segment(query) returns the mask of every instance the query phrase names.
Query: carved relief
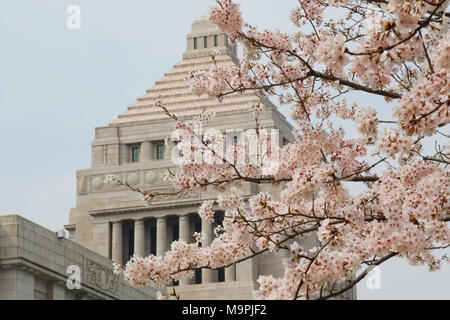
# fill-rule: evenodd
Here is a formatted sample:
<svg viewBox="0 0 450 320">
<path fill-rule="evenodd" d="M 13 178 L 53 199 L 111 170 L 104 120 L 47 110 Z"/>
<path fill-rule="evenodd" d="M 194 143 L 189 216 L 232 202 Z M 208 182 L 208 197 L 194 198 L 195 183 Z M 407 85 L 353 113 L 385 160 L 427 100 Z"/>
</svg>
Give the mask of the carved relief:
<svg viewBox="0 0 450 320">
<path fill-rule="evenodd" d="M 104 177 L 102 176 L 98 176 L 92 179 L 92 183 L 91 184 L 93 189 L 97 189 L 102 188 L 102 187 L 104 184 Z"/>
<path fill-rule="evenodd" d="M 145 183 L 148 184 L 156 183 L 158 179 L 158 175 L 156 171 L 157 170 L 150 170 L 152 171 L 148 171 L 145 175 Z"/>
<path fill-rule="evenodd" d="M 120 186 L 121 186 L 119 182 L 117 181 L 111 181 L 110 184 L 111 187 L 116 187 L 116 188 Z"/>
<path fill-rule="evenodd" d="M 171 188 L 168 188 L 164 189 L 154 190 L 158 193 L 165 193 L 166 195 L 157 196 L 155 199 L 155 202 L 171 201 L 176 200 L 191 198 L 194 199 L 199 198 L 200 194 L 199 190 L 190 190 L 177 193 L 176 193 L 175 189 Z"/>
<path fill-rule="evenodd" d="M 77 179 L 77 194 L 80 195 L 86 195 L 87 193 L 87 178 L 84 176 L 78 176 Z"/>
<path fill-rule="evenodd" d="M 104 266 L 90 260 L 86 258 L 85 267 L 85 280 L 86 284 L 92 285 L 102 290 L 113 293 L 118 293 L 119 287 L 119 279 L 118 275 L 114 274 L 113 270 L 110 269 Z"/>
<path fill-rule="evenodd" d="M 168 169 L 174 174 L 178 171 L 178 167 L 170 167 L 172 168 L 162 168 L 138 171 L 118 173 L 111 173 L 119 176 L 120 180 L 128 183 L 133 186 L 140 186 L 142 183 L 147 186 L 168 184 L 163 177 L 169 175 Z M 104 175 L 100 176 L 91 176 L 91 186 L 92 192 L 104 192 L 104 189 L 115 188 L 122 187 L 117 181 L 112 181 L 106 184 L 104 182 Z M 86 177 L 81 177 L 79 178 L 78 185 L 78 191 L 80 195 L 82 190 L 85 194 L 87 190 L 87 181 Z M 83 183 L 86 184 L 83 190 Z M 85 180 L 81 181 L 82 178 Z"/>
<path fill-rule="evenodd" d="M 127 182 L 132 185 L 137 185 L 139 182 L 139 177 L 138 173 L 134 172 L 130 174 L 129 174 L 127 178 Z"/>
<path fill-rule="evenodd" d="M 169 173 L 169 169 L 174 174 L 175 174 L 178 168 L 174 167 L 172 168 L 165 168 L 150 170 L 146 172 L 145 177 L 145 184 L 161 184 L 166 183 L 163 178 L 163 177 L 168 175 Z"/>
</svg>

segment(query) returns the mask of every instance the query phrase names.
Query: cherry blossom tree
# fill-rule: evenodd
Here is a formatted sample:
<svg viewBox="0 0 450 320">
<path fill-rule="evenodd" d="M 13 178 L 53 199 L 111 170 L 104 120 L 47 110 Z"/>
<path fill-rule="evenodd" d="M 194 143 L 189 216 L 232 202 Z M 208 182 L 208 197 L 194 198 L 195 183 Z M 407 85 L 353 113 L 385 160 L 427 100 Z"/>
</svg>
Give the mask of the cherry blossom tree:
<svg viewBox="0 0 450 320">
<path fill-rule="evenodd" d="M 173 182 L 176 193 L 197 189 L 220 192 L 218 197 L 204 202 L 197 211 L 201 218 L 211 222 L 216 207 L 224 211 L 224 224 L 215 230 L 216 237 L 210 246 L 198 246 L 204 235 L 196 234 L 192 242 L 175 241 L 163 256 L 133 257 L 122 270 L 126 279 L 136 286 L 162 286 L 172 281 L 194 276 L 194 269 L 226 267 L 272 250 L 286 252 L 283 277 L 260 276 L 255 297 L 261 299 L 327 299 L 339 296 L 362 280 L 372 268 L 394 257 L 405 259 L 412 265 L 427 265 L 432 272 L 449 260 L 437 250 L 450 247 L 450 169 L 449 116 L 450 86 L 450 44 L 448 0 L 300 0 L 289 16 L 296 27 L 296 33 L 286 34 L 276 30 L 261 30 L 244 22 L 239 4 L 231 0 L 217 0 L 217 5 L 210 11 L 210 17 L 227 35 L 231 42 L 238 42 L 243 51 L 239 66 L 227 67 L 216 65 L 209 71 L 197 71 L 190 80 L 192 89 L 198 95 L 207 94 L 218 98 L 253 90 L 259 95 L 277 99 L 282 108 L 287 107 L 296 126 L 294 141 L 283 146 L 266 147 L 273 137 L 257 122 L 264 106 L 255 104 L 255 130 L 247 136 L 257 142 L 258 162 L 234 161 L 236 157 L 249 160 L 248 146 L 244 140 L 223 153 L 224 138 L 219 134 L 203 136 L 196 133 L 196 126 L 206 124 L 214 115 L 205 112 L 191 121 L 179 121 L 176 127 L 177 148 L 184 154 L 177 172 L 169 172 L 167 179 Z M 243 199 L 241 188 L 248 183 L 277 187 L 278 193 L 261 192 L 247 199 Z M 363 101 L 375 101 L 369 97 L 382 97 L 386 102 L 369 105 L 348 101 L 355 92 L 366 97 Z M 303 248 L 301 239 L 315 233 L 320 244 L 315 248 Z M 161 194 L 148 192 L 129 186 L 142 194 L 148 205 Z M 179 120 L 164 107 L 163 100 L 155 102 L 174 120 Z M 345 130 L 338 125 L 349 121 L 356 130 Z"/>
</svg>

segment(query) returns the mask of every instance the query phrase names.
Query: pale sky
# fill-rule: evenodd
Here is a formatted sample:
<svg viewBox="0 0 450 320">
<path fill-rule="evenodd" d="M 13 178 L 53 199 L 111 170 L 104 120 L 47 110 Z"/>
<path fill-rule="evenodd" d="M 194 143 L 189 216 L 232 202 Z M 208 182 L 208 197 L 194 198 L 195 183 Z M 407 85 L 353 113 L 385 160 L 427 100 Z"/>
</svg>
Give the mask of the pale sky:
<svg viewBox="0 0 450 320">
<path fill-rule="evenodd" d="M 169 1 L 141 0 L 16 0 L 0 2 L 0 132 L 1 155 L 0 214 L 19 214 L 52 230 L 59 229 L 68 222 L 70 208 L 75 206 L 75 170 L 90 168 L 90 144 L 94 137 L 94 128 L 109 123 L 178 61 L 185 49 L 185 36 L 194 20 L 200 17 L 216 1 L 212 0 L 173 0 Z M 429 273 L 425 268 L 413 267 L 398 259 L 384 264 L 381 269 L 381 289 L 369 290 L 364 280 L 358 287 L 359 299 L 450 299 L 450 266 L 446 264 L 440 272 Z M 290 31 L 295 30 L 288 18 L 290 9 L 295 6 L 297 0 L 241 0 L 246 21 L 259 26 Z M 76 4 L 81 10 L 81 30 L 67 30 L 67 8 Z"/>
</svg>

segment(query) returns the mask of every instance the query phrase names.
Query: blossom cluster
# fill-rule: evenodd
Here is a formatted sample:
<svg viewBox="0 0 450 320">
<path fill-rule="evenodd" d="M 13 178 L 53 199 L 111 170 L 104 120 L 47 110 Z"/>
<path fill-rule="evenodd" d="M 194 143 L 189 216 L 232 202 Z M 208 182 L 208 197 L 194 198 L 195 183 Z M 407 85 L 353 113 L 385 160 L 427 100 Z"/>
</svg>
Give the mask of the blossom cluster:
<svg viewBox="0 0 450 320">
<path fill-rule="evenodd" d="M 210 222 L 213 222 L 214 214 L 214 212 L 212 208 L 214 203 L 215 202 L 211 200 L 207 200 L 205 201 L 204 201 L 200 207 L 199 206 L 198 213 L 199 215 L 202 220 Z"/>
<path fill-rule="evenodd" d="M 329 35 L 325 40 L 321 41 L 317 47 L 315 54 L 316 59 L 322 63 L 324 63 L 327 67 L 334 75 L 341 76 L 344 74 L 344 69 L 346 65 L 350 60 L 345 53 L 346 48 L 345 45 L 345 37 L 342 35 Z"/>
<path fill-rule="evenodd" d="M 243 21 L 238 4 L 231 0 L 218 0 L 218 5 L 211 10 L 210 19 L 224 31 L 232 42 L 237 41 L 244 47 L 240 64 L 228 66 L 220 52 L 213 53 L 213 68 L 193 72 L 189 79 L 192 91 L 199 96 L 205 94 L 223 99 L 230 94 L 254 91 L 261 97 L 276 97 L 282 106 L 288 106 L 290 115 L 296 126 L 288 143 L 268 148 L 272 141 L 281 139 L 268 133 L 259 118 L 266 105 L 262 103 L 252 104 L 256 129 L 224 152 L 225 139 L 220 132 L 199 133 L 196 128 L 207 124 L 215 115 L 206 112 L 189 122 L 179 122 L 176 126 L 177 149 L 185 156 L 178 162 L 179 170 L 169 178 L 176 190 L 199 190 L 218 195 L 201 203 L 197 213 L 204 222 L 213 222 L 216 208 L 224 212 L 223 224 L 215 230 L 215 237 L 207 247 L 204 234 L 197 234 L 193 243 L 176 240 L 163 256 L 133 257 L 123 270 L 126 278 L 133 284 L 162 286 L 173 280 L 192 277 L 196 268 L 218 268 L 264 253 L 268 250 L 287 252 L 281 264 L 285 273 L 279 278 L 272 275 L 260 276 L 256 297 L 262 299 L 305 299 L 336 296 L 352 279 L 357 271 L 381 263 L 394 256 L 406 259 L 413 265 L 425 265 L 436 271 L 445 259 L 437 257 L 433 249 L 450 246 L 449 214 L 450 210 L 450 163 L 448 138 L 450 73 L 450 34 L 445 16 L 448 0 L 413 1 L 391 0 L 374 4 L 349 0 L 307 1 L 301 0 L 289 17 L 299 30 L 292 34 L 250 26 Z M 435 138 L 435 153 L 425 154 L 421 144 L 425 138 Z M 344 13 L 344 18 L 323 19 L 329 11 Z M 352 122 L 357 131 L 340 128 L 341 120 Z M 245 143 L 248 138 L 255 139 L 257 148 L 250 150 Z M 370 97 L 383 97 L 387 103 L 383 104 Z M 365 183 L 359 188 L 348 188 L 355 183 Z M 349 107 L 346 97 L 356 101 Z M 383 156 L 376 161 L 371 155 Z M 254 155 L 261 161 L 251 162 Z M 358 98 L 365 93 L 369 99 Z"/>
<path fill-rule="evenodd" d="M 242 27 L 243 23 L 240 10 L 239 5 L 230 0 L 218 0 L 219 5 L 213 8 L 210 13 L 210 19 L 214 22 L 223 30 L 228 33 L 230 40 L 234 41 Z"/>
<path fill-rule="evenodd" d="M 379 121 L 376 110 L 373 108 L 370 107 L 366 108 L 358 108 L 355 115 L 355 119 L 356 127 L 358 131 L 365 135 L 372 136 L 376 136 L 377 132 L 377 128 Z"/>
<path fill-rule="evenodd" d="M 408 136 L 404 135 L 402 132 L 397 129 L 389 128 L 391 129 L 384 129 L 381 133 L 377 141 L 377 145 L 380 151 L 389 156 L 395 158 L 397 154 L 401 155 L 410 152 L 413 144 L 413 140 Z"/>
<path fill-rule="evenodd" d="M 404 95 L 396 108 L 394 108 L 393 113 L 399 124 L 408 135 L 421 134 L 431 136 L 441 126 L 450 123 L 450 110 L 449 112 L 450 99 L 448 93 L 450 90 L 450 77 L 447 71 L 442 71 L 421 79 L 412 87 L 410 92 Z"/>
</svg>

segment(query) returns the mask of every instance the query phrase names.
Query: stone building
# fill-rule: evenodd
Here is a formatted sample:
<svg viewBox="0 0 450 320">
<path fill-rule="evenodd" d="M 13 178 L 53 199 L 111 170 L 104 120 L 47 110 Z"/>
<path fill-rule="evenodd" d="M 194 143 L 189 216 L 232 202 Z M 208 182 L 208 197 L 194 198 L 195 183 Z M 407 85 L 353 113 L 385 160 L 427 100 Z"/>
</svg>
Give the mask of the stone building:
<svg viewBox="0 0 450 320">
<path fill-rule="evenodd" d="M 111 260 L 63 237 L 18 215 L 0 216 L 0 300 L 141 300 L 156 299 L 156 292 L 155 288 L 136 289 L 113 273 Z"/>
<path fill-rule="evenodd" d="M 269 100 L 260 97 L 253 92 L 229 95 L 220 102 L 208 96 L 198 97 L 192 94 L 186 79 L 192 71 L 209 69 L 213 64 L 211 56 L 213 49 L 221 53 L 215 57 L 216 64 L 225 66 L 238 63 L 236 46 L 229 43 L 225 34 L 204 16 L 193 23 L 191 31 L 187 35 L 187 48 L 181 60 L 151 88 L 114 121 L 107 126 L 95 128 L 95 138 L 92 144 L 92 168 L 77 171 L 77 188 L 76 207 L 71 210 L 69 224 L 65 226 L 73 241 L 119 263 L 125 263 L 134 254 L 145 256 L 151 254 L 162 255 L 174 240 L 190 240 L 194 232 L 204 231 L 207 235 L 207 244 L 212 241 L 213 229 L 220 221 L 220 212 L 217 211 L 215 224 L 203 223 L 196 214 L 199 204 L 206 199 L 215 199 L 217 195 L 200 192 L 192 192 L 157 199 L 150 208 L 144 205 L 141 195 L 117 184 L 104 184 L 104 177 L 108 174 L 115 174 L 123 181 L 149 191 L 171 190 L 170 184 L 165 183 L 162 178 L 169 168 L 175 168 L 171 156 L 174 145 L 170 140 L 175 122 L 154 104 L 158 96 L 166 108 L 180 119 L 191 119 L 200 114 L 205 107 L 208 112 L 216 112 L 216 118 L 207 125 L 231 134 L 231 142 L 239 139 L 240 131 L 256 127 L 251 105 L 260 102 L 265 106 L 259 120 L 263 127 L 279 129 L 280 142 L 285 143 L 293 140 L 292 127 L 285 118 Z M 175 284 L 182 299 L 252 299 L 252 292 L 256 287 L 255 281 L 259 275 L 270 274 L 280 276 L 282 272 L 278 257 L 273 254 L 265 254 L 224 270 L 204 270 L 196 273 L 195 279 Z M 248 184 L 245 186 L 246 198 L 263 190 L 260 186 Z"/>
</svg>

